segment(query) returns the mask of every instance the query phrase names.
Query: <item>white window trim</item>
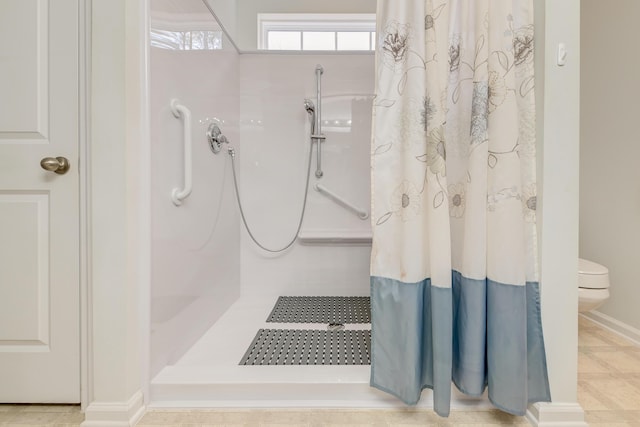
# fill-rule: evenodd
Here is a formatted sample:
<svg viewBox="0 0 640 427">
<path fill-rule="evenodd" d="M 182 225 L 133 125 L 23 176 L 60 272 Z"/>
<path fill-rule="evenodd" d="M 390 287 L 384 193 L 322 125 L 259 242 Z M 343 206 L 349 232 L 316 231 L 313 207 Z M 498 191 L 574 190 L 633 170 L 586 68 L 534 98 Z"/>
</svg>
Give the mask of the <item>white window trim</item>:
<svg viewBox="0 0 640 427">
<path fill-rule="evenodd" d="M 319 14 L 315 13 L 303 14 L 298 14 L 288 13 L 284 14 L 262 13 L 257 15 L 258 35 L 257 45 L 259 49 L 267 49 L 268 35 L 268 31 L 331 31 L 335 32 L 350 31 L 365 31 L 372 32 L 376 31 L 376 14 L 352 14 L 348 13 L 342 14 Z"/>
</svg>

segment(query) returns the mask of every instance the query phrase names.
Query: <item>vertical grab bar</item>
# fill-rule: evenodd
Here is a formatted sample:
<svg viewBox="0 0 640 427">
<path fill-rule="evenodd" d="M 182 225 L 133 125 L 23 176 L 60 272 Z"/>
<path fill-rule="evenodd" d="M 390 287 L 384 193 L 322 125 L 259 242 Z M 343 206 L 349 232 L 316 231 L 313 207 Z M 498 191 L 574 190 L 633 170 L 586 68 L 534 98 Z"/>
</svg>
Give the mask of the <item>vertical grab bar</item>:
<svg viewBox="0 0 640 427">
<path fill-rule="evenodd" d="M 321 92 L 321 76 L 323 73 L 323 67 L 319 64 L 315 68 L 317 87 L 316 112 L 315 117 L 316 122 L 315 125 L 315 134 L 311 137 L 315 139 L 317 146 L 317 166 L 315 174 L 316 178 L 321 178 L 323 174 L 321 166 L 321 144 L 326 138 L 322 133 L 321 108 L 321 103 L 322 99 Z"/>
<path fill-rule="evenodd" d="M 183 138 L 184 150 L 184 189 L 175 188 L 172 190 L 171 197 L 174 205 L 179 206 L 182 204 L 182 200 L 189 196 L 192 190 L 192 154 L 191 131 L 191 113 L 189 109 L 183 105 L 181 105 L 177 99 L 172 99 L 170 105 L 173 115 L 177 118 L 183 117 L 184 125 L 184 134 Z"/>
</svg>

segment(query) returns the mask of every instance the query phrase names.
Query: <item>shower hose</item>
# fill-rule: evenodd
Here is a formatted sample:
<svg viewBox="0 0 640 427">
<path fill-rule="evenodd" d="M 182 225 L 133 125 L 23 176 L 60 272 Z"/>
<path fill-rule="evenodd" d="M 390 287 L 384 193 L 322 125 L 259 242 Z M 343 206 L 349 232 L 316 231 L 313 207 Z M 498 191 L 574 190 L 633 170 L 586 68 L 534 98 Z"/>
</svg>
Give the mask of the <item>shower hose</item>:
<svg viewBox="0 0 640 427">
<path fill-rule="evenodd" d="M 291 247 L 296 240 L 302 225 L 305 213 L 307 201 L 312 154 L 312 144 L 310 144 L 309 149 L 304 196 L 299 221 L 295 232 L 292 238 L 284 247 L 277 249 L 271 249 L 260 243 L 253 234 L 248 224 L 244 213 L 237 181 L 235 163 L 235 153 L 233 149 L 229 149 L 228 152 L 231 158 L 233 178 L 236 197 L 242 220 L 243 223 L 251 239 L 257 246 L 266 251 L 272 253 L 279 253 L 284 251 Z"/>
</svg>

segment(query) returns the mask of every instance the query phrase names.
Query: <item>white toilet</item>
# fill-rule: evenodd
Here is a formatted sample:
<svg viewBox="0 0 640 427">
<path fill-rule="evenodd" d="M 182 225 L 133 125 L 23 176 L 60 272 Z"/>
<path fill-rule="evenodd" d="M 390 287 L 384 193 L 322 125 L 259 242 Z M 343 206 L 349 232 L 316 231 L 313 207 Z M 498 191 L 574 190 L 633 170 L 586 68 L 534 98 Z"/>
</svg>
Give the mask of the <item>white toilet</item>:
<svg viewBox="0 0 640 427">
<path fill-rule="evenodd" d="M 595 309 L 605 302 L 609 297 L 609 270 L 604 266 L 588 260 L 583 259 L 579 259 L 578 272 L 579 300 L 579 312 L 587 312 Z"/>
</svg>

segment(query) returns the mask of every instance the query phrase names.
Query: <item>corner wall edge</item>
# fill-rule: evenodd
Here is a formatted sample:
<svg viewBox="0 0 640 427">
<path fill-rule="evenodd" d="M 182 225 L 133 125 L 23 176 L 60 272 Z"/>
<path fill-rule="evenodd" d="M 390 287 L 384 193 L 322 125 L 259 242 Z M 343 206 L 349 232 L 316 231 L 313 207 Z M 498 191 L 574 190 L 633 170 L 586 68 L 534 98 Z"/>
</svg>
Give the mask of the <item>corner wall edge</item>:
<svg viewBox="0 0 640 427">
<path fill-rule="evenodd" d="M 138 389 L 128 401 L 124 402 L 111 402 L 113 401 L 104 402 L 96 401 L 89 404 L 85 411 L 85 421 L 81 423 L 81 427 L 131 427 L 136 425 L 144 415 L 146 411 L 144 403 L 144 397 L 142 391 Z"/>
<path fill-rule="evenodd" d="M 538 403 L 530 405 L 525 416 L 532 426 L 541 427 L 588 427 L 587 423 L 584 419 L 584 411 L 578 403 Z"/>
</svg>

